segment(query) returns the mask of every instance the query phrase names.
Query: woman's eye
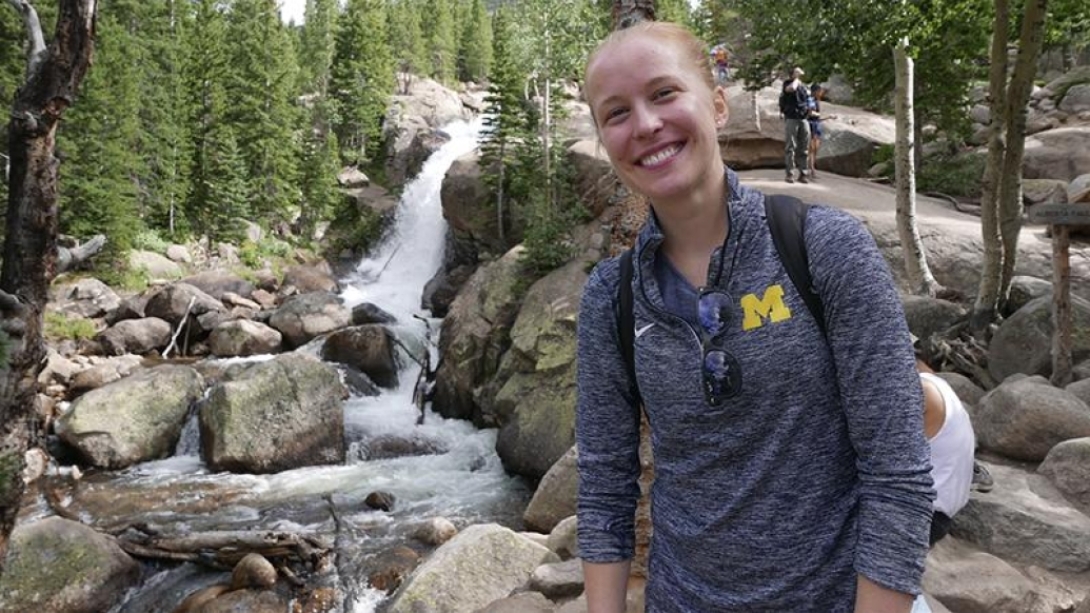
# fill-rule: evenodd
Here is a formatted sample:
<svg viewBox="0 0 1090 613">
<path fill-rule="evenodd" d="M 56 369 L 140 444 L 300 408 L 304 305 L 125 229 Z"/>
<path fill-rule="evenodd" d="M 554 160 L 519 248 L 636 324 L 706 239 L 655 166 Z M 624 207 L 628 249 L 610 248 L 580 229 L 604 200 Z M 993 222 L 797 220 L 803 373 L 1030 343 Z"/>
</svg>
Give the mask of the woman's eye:
<svg viewBox="0 0 1090 613">
<path fill-rule="evenodd" d="M 663 88 L 656 91 L 653 96 L 653 99 L 658 100 L 667 99 L 671 97 L 676 93 L 676 89 L 670 87 L 666 87 L 668 88 Z"/>
<path fill-rule="evenodd" d="M 627 113 L 627 109 L 623 108 L 616 108 L 608 111 L 605 118 L 607 123 L 611 123 L 616 121 L 623 117 Z"/>
</svg>

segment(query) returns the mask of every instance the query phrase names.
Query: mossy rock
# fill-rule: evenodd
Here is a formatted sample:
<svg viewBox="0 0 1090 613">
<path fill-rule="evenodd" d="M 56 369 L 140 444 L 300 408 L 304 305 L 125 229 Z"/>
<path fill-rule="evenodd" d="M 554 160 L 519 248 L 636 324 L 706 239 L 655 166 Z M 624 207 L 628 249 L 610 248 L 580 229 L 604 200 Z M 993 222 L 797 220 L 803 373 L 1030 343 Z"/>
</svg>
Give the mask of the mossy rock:
<svg viewBox="0 0 1090 613">
<path fill-rule="evenodd" d="M 140 574 L 138 564 L 119 548 L 114 539 L 79 523 L 57 517 L 50 517 L 33 523 L 17 526 L 13 533 L 3 575 L 0 579 L 0 613 L 25 613 L 31 611 L 62 611 L 66 613 L 98 613 L 109 610 L 137 580 Z"/>
</svg>

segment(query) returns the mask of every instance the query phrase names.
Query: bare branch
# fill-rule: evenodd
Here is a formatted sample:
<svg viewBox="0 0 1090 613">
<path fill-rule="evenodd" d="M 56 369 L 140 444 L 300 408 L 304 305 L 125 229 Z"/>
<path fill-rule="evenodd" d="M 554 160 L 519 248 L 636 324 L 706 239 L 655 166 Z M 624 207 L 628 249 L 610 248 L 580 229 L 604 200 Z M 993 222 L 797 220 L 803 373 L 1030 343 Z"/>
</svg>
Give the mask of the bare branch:
<svg viewBox="0 0 1090 613">
<path fill-rule="evenodd" d="M 28 0 L 7 0 L 21 15 L 27 32 L 29 43 L 27 58 L 27 80 L 31 79 L 47 52 L 43 33 L 37 12 Z"/>
</svg>

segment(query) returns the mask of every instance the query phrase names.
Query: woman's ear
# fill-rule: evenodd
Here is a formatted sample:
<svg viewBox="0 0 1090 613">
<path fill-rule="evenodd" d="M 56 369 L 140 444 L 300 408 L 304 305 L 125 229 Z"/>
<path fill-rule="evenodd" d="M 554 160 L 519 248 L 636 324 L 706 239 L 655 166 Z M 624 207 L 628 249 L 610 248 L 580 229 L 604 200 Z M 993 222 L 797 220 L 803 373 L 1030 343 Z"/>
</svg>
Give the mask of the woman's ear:
<svg viewBox="0 0 1090 613">
<path fill-rule="evenodd" d="M 727 97 L 725 88 L 721 86 L 717 86 L 713 93 L 713 103 L 715 114 L 715 119 L 717 128 L 722 128 L 726 125 L 729 118 L 729 106 L 727 102 Z"/>
</svg>

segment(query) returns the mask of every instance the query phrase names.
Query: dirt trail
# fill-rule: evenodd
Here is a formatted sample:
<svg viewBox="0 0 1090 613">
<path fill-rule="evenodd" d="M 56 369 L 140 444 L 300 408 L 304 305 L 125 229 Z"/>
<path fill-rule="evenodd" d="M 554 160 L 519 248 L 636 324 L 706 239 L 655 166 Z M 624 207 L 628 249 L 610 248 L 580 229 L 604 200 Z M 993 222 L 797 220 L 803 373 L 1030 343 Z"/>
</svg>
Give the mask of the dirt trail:
<svg viewBox="0 0 1090 613">
<path fill-rule="evenodd" d="M 760 169 L 738 173 L 743 184 L 767 193 L 792 195 L 809 202 L 831 205 L 849 212 L 864 221 L 881 246 L 898 250 L 900 242 L 896 229 L 896 196 L 894 187 L 828 173 L 819 173 L 819 181 L 807 184 L 785 183 L 782 169 Z M 982 265 L 983 244 L 979 217 L 956 210 L 951 202 L 920 195 L 917 199 L 918 227 L 928 254 L 928 262 L 941 283 L 970 295 L 975 294 Z M 1046 234 L 1046 225 L 1025 224 L 1019 236 L 1016 275 L 1028 275 L 1047 280 L 1052 278 L 1052 241 Z M 1073 238 L 1070 255 L 1072 293 L 1090 301 L 1090 241 L 1084 236 Z M 892 268 L 903 290 L 908 291 L 902 266 L 894 264 Z M 892 261 L 901 257 L 887 251 L 887 257 Z"/>
<path fill-rule="evenodd" d="M 829 173 L 819 173 L 818 180 L 807 184 L 785 183 L 782 169 L 762 169 L 738 172 L 743 183 L 767 193 L 789 194 L 810 202 L 832 205 L 850 212 L 869 221 L 895 223 L 896 194 L 892 186 L 874 183 L 858 178 L 846 177 Z M 980 237 L 979 218 L 973 215 L 956 211 L 951 203 L 943 200 L 917 195 L 917 214 L 922 225 L 940 224 L 951 231 L 963 232 L 976 238 Z"/>
<path fill-rule="evenodd" d="M 820 172 L 818 181 L 807 184 L 786 184 L 781 169 L 762 169 L 738 172 L 743 184 L 767 193 L 792 195 L 809 202 L 832 205 L 852 213 L 872 226 L 895 227 L 896 195 L 892 186 L 873 183 L 865 180 Z M 917 216 L 921 234 L 928 238 L 936 235 L 981 243 L 980 218 L 974 215 L 955 210 L 953 204 L 944 200 L 917 195 Z M 1051 243 L 1044 233 L 1044 225 L 1025 225 L 1019 240 L 1020 251 L 1028 251 L 1041 254 L 1051 254 Z"/>
</svg>

